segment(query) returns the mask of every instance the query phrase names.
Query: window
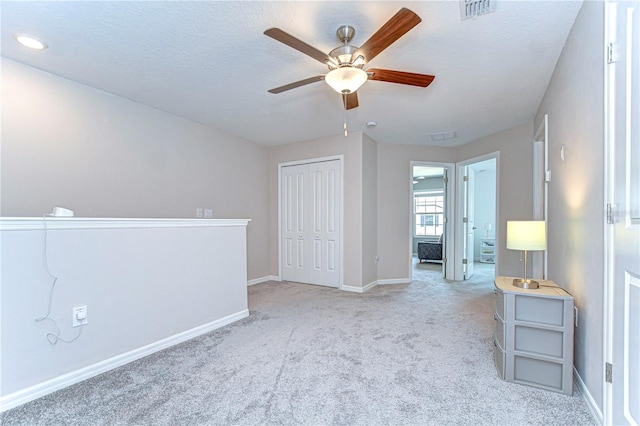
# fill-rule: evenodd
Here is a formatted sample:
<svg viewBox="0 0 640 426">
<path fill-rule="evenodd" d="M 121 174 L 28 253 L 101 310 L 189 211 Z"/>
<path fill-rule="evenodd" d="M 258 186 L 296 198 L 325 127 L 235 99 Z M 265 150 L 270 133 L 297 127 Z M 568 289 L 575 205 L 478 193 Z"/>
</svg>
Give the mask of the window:
<svg viewBox="0 0 640 426">
<path fill-rule="evenodd" d="M 414 192 L 415 236 L 440 236 L 444 230 L 444 197 L 442 191 L 432 191 L 430 192 Z"/>
</svg>

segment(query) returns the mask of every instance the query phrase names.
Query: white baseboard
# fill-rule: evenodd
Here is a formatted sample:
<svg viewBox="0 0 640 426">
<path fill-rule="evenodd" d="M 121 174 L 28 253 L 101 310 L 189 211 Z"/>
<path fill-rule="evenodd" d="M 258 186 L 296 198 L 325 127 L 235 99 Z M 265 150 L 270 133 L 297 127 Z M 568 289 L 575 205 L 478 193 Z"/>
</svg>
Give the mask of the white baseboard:
<svg viewBox="0 0 640 426">
<path fill-rule="evenodd" d="M 368 284 L 363 287 L 360 287 L 344 285 L 341 287 L 342 290 L 351 292 L 362 293 L 366 292 L 378 285 L 399 284 L 408 284 L 412 281 L 408 278 L 401 278 L 399 279 L 385 279 L 374 281 Z"/>
<path fill-rule="evenodd" d="M 363 287 L 359 287 L 346 285 L 343 285 L 340 289 L 344 291 L 359 293 L 363 293 L 371 289 L 377 285 L 377 281 L 375 281 L 368 284 Z"/>
<path fill-rule="evenodd" d="M 588 390 L 585 384 L 575 368 L 574 366 L 573 370 L 574 374 L 574 378 L 576 382 L 577 386 L 581 393 L 584 401 L 586 404 L 593 418 L 599 426 L 604 424 L 603 415 L 602 410 L 600 410 L 592 396 Z"/>
<path fill-rule="evenodd" d="M 398 279 L 382 279 L 377 281 L 378 285 L 397 284 L 409 284 L 411 283 L 411 279 L 407 278 L 400 278 Z"/>
<path fill-rule="evenodd" d="M 250 286 L 270 281 L 280 281 L 279 277 L 273 275 L 269 275 L 269 276 L 260 277 L 255 279 L 249 280 L 247 283 L 248 286 Z"/>
<path fill-rule="evenodd" d="M 21 390 L 4 396 L 0 397 L 0 413 L 26 403 L 61 389 L 80 382 L 108 371 L 144 357 L 214 330 L 249 316 L 249 311 L 246 309 L 239 312 L 177 334 L 130 351 L 82 368 Z"/>
</svg>

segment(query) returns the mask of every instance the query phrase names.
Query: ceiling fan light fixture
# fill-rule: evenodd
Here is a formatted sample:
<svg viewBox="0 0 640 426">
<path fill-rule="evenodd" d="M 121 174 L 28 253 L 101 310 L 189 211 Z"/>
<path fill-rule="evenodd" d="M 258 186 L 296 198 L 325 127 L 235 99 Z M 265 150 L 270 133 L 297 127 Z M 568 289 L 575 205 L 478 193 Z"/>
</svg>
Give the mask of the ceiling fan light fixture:
<svg viewBox="0 0 640 426">
<path fill-rule="evenodd" d="M 330 86 L 337 92 L 341 94 L 350 94 L 355 92 L 368 80 L 368 74 L 360 68 L 350 67 L 342 67 L 330 71 L 330 72 L 325 75 L 325 80 L 329 86 Z"/>
</svg>

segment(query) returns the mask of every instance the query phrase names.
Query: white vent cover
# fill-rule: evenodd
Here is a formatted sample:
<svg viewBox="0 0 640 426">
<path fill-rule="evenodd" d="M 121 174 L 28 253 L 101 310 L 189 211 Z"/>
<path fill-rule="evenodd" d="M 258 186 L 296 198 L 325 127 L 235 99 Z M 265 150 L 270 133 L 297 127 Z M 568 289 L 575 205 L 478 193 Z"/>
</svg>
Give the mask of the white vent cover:
<svg viewBox="0 0 640 426">
<path fill-rule="evenodd" d="M 475 19 L 477 16 L 493 12 L 495 12 L 496 8 L 496 0 L 460 0 L 460 8 L 461 20 Z"/>
<path fill-rule="evenodd" d="M 447 131 L 449 132 L 434 133 L 430 134 L 431 139 L 434 141 L 440 141 L 452 139 L 456 139 L 457 135 L 456 131 Z"/>
</svg>

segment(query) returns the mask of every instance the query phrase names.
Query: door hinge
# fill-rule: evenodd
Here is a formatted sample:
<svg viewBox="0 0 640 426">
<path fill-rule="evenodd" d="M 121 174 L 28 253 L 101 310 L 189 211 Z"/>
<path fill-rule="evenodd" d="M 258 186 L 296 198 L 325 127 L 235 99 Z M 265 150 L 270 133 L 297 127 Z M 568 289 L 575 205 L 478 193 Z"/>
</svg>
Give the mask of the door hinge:
<svg viewBox="0 0 640 426">
<path fill-rule="evenodd" d="M 463 218 L 463 223 L 468 223 L 468 218 L 466 217 Z"/>
<path fill-rule="evenodd" d="M 609 203 L 607 203 L 606 210 L 606 218 L 607 224 L 614 224 L 613 211 L 612 205 Z"/>
<path fill-rule="evenodd" d="M 443 257 L 442 261 L 445 265 L 447 262 L 447 258 L 445 257 Z"/>
<path fill-rule="evenodd" d="M 607 362 L 605 364 L 605 381 L 608 383 L 612 383 L 612 364 Z"/>
<path fill-rule="evenodd" d="M 463 179 L 464 182 L 468 182 L 469 181 L 469 177 L 468 176 L 464 176 Z"/>
<path fill-rule="evenodd" d="M 446 184 L 447 184 L 449 180 L 448 179 L 446 176 L 444 179 L 443 177 L 443 183 Z"/>
<path fill-rule="evenodd" d="M 617 51 L 617 47 L 615 43 L 612 42 L 608 44 L 607 49 L 607 63 L 610 64 L 617 62 L 619 60 L 619 56 Z"/>
<path fill-rule="evenodd" d="M 468 263 L 468 259 L 463 259 L 462 262 L 463 265 L 467 265 Z"/>
<path fill-rule="evenodd" d="M 550 182 L 551 180 L 551 170 L 546 170 L 545 173 L 545 182 Z"/>
</svg>

